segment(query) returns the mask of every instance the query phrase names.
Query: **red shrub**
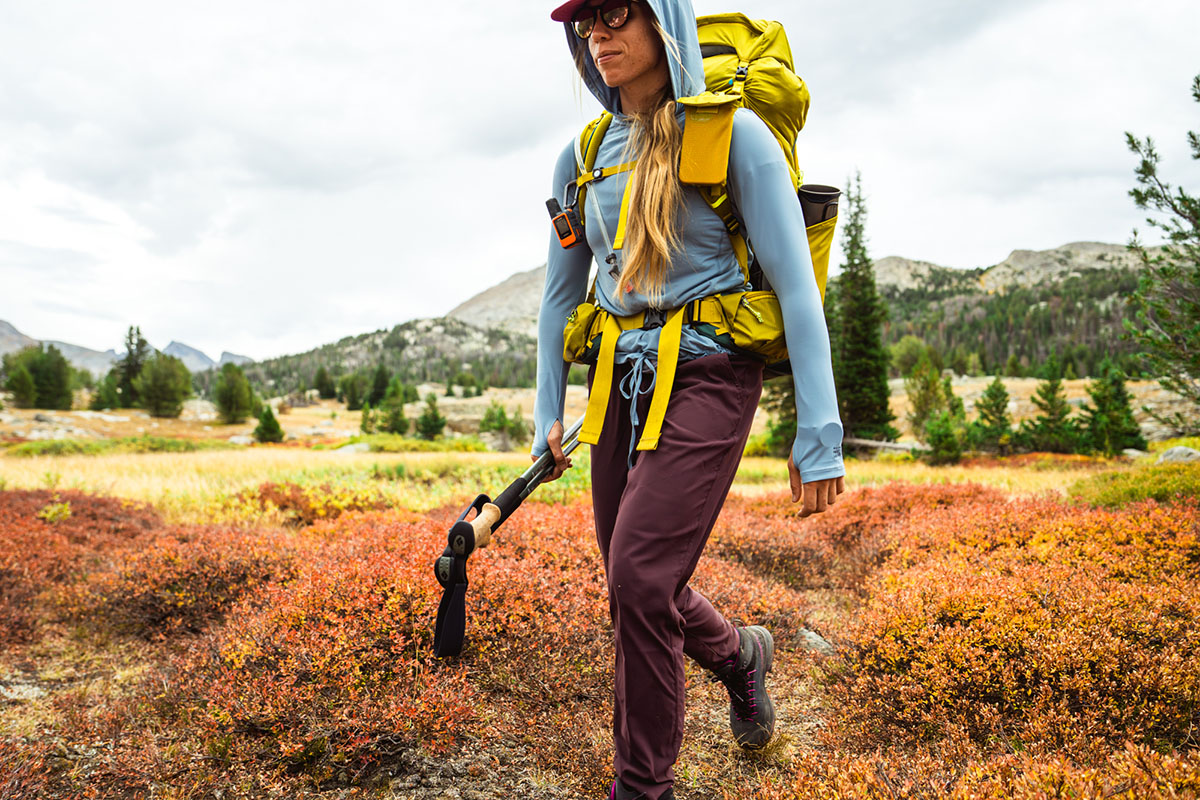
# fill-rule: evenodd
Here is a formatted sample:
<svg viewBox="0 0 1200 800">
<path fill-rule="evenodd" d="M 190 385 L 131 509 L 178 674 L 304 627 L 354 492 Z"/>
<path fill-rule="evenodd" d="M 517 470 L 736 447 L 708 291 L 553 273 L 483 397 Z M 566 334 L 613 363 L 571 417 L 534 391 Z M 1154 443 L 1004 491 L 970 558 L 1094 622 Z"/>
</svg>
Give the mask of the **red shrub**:
<svg viewBox="0 0 1200 800">
<path fill-rule="evenodd" d="M 320 520 L 334 519 L 346 512 L 380 510 L 388 508 L 389 502 L 374 490 L 334 487 L 330 484 L 312 485 L 300 485 L 293 483 L 276 483 L 269 482 L 261 484 L 256 490 L 246 491 L 240 497 L 257 502 L 264 509 L 274 508 L 283 512 L 293 524 L 301 526 L 311 525 Z"/>
<path fill-rule="evenodd" d="M 295 544 L 279 534 L 235 529 L 229 527 L 172 527 L 129 554 L 111 570 L 91 574 L 87 580 L 62 590 L 60 603 L 75 619 L 101 618 L 120 630 L 149 638 L 170 635 L 179 631 L 195 632 L 223 614 L 234 602 L 269 581 L 285 581 L 295 576 Z"/>
<path fill-rule="evenodd" d="M 996 490 L 974 485 L 917 485 L 891 483 L 877 489 L 863 489 L 846 493 L 828 511 L 800 520 L 797 505 L 791 503 L 786 493 L 748 500 L 731 495 L 714 530 L 710 553 L 739 561 L 755 572 L 780 580 L 796 588 L 832 588 L 857 590 L 893 548 L 892 526 L 913 518 L 922 518 L 955 504 L 995 505 L 1004 502 L 1004 496 Z"/>
<path fill-rule="evenodd" d="M 271 584 L 231 613 L 225 626 L 197 642 L 165 677 L 172 689 L 158 703 L 162 714 L 177 720 L 235 773 L 277 776 L 298 772 L 317 785 L 366 781 L 383 766 L 396 742 L 442 749 L 475 718 L 478 698 L 461 664 L 442 664 L 432 657 L 433 622 L 441 589 L 432 578 L 431 562 L 445 534 L 430 527 L 396 523 L 376 514 L 351 520 L 343 534 L 303 560 L 298 578 L 287 584 Z"/>
<path fill-rule="evenodd" d="M 806 751 L 798 757 L 792 782 L 766 782 L 748 795 L 742 790 L 723 792 L 723 800 L 907 800 L 1047 800 L 1052 797 L 1076 800 L 1172 800 L 1195 797 L 1200 793 L 1200 756 L 1195 752 L 1161 754 L 1144 747 L 1129 744 L 1117 750 L 1098 767 L 1083 767 L 1062 756 L 1039 759 L 1023 754 L 1009 754 L 975 762 L 964 759 L 963 754 L 925 747 L 915 752 L 891 748 L 868 755 L 851 755 L 836 751 Z"/>
<path fill-rule="evenodd" d="M 1195 504 L 1160 508 L 1150 503 L 1119 512 L 1075 509 L 1048 498 L 952 510 L 896 530 L 897 550 L 883 571 L 869 583 L 870 601 L 848 629 L 845 663 L 831 680 L 843 735 L 865 747 L 896 741 L 934 741 L 961 735 L 981 745 L 1013 741 L 1033 753 L 1068 752 L 1093 760 L 1128 738 L 1165 747 L 1183 747 L 1200 718 L 1200 589 Z"/>
<path fill-rule="evenodd" d="M 12 490 L 0 492 L 0 645 L 28 640 L 38 614 L 33 600 L 44 590 L 70 581 L 74 576 L 110 563 L 113 554 L 134 545 L 161 524 L 157 514 L 144 505 L 117 499 L 96 497 L 72 491 Z"/>
</svg>

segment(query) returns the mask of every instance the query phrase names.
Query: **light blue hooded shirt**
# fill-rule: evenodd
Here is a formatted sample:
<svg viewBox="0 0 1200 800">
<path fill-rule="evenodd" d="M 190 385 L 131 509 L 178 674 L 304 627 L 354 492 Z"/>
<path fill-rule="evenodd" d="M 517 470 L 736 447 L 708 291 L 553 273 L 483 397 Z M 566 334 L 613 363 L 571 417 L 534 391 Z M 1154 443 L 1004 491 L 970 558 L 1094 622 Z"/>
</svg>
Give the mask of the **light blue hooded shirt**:
<svg viewBox="0 0 1200 800">
<path fill-rule="evenodd" d="M 727 184 L 752 249 L 781 304 L 796 393 L 797 435 L 791 453 L 805 483 L 844 475 L 841 450 L 842 435 L 831 365 L 829 341 L 800 206 L 781 149 L 766 125 L 750 110 L 740 109 L 734 115 Z M 548 433 L 554 422 L 562 420 L 568 365 L 562 358 L 565 319 L 586 297 L 593 260 L 597 264 L 596 301 L 610 312 L 623 316 L 650 308 L 649 299 L 639 293 L 624 293 L 624 303 L 617 305 L 616 269 L 605 263 L 618 222 L 628 172 L 591 183 L 585 197 L 586 242 L 564 250 L 551 230 L 546 276 L 538 324 L 538 372 L 533 455 L 543 454 Z M 694 188 L 685 186 L 679 249 L 671 259 L 661 308 L 675 308 L 702 296 L 745 289 L 743 276 L 724 224 Z M 690 0 L 645 0 L 666 32 L 678 42 L 682 63 L 667 51 L 675 97 L 700 95 L 705 89 L 702 59 Z M 583 83 L 615 117 L 602 142 L 595 166 L 601 168 L 622 163 L 631 123 L 621 112 L 618 88 L 607 87 L 587 52 L 587 43 L 575 36 L 569 24 L 563 24 L 572 56 L 583 50 Z M 617 362 L 634 364 L 630 380 L 612 389 L 630 396 L 650 391 L 660 329 L 623 331 L 617 343 Z M 568 187 L 578 176 L 573 139 L 559 156 L 554 173 L 552 193 L 565 207 Z M 680 350 L 680 361 L 728 351 L 685 325 Z M 598 206 L 604 225 L 595 219 Z"/>
</svg>

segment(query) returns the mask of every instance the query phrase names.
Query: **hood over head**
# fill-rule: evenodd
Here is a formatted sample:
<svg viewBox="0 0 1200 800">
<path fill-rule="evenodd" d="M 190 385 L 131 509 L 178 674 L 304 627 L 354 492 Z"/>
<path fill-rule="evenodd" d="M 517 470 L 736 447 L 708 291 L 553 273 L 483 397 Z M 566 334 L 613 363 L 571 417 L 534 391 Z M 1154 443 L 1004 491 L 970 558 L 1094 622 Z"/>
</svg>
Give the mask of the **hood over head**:
<svg viewBox="0 0 1200 800">
<path fill-rule="evenodd" d="M 704 68 L 698 39 L 695 14 L 690 0 L 637 0 L 641 5 L 649 7 L 666 33 L 677 42 L 682 62 L 676 58 L 669 47 L 665 49 L 675 98 L 697 95 L 705 91 Z M 618 89 L 606 85 L 588 53 L 587 41 L 576 36 L 568 20 L 564 28 L 573 59 L 583 58 L 582 81 L 605 109 L 615 114 L 621 113 Z M 558 16 L 568 3 L 554 13 Z"/>
</svg>

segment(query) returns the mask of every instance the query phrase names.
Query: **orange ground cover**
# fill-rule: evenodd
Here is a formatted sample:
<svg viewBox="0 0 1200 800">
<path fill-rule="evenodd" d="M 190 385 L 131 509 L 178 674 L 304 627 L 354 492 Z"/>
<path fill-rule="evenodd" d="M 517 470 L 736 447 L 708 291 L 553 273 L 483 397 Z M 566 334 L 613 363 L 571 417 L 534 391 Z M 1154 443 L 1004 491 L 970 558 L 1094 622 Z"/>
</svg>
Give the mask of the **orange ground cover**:
<svg viewBox="0 0 1200 800">
<path fill-rule="evenodd" d="M 177 797 L 262 797 L 338 790 L 383 797 L 387 780 L 413 752 L 448 756 L 484 740 L 520 742 L 582 797 L 601 796 L 610 767 L 607 743 L 579 733 L 604 728 L 611 709 L 611 633 L 589 502 L 526 506 L 471 563 L 468 641 L 461 658 L 442 662 L 431 655 L 433 621 L 440 591 L 430 572 L 455 508 L 416 518 L 408 511 L 348 510 L 277 529 L 163 525 L 149 508 L 70 493 L 0 491 L 0 602 L 9 662 L 36 659 L 38 642 L 67 626 L 86 641 L 137 640 L 154 649 L 145 675 L 108 696 L 66 689 L 46 700 L 54 721 L 39 736 L 0 736 L 0 796 L 147 797 L 169 784 Z M 771 625 L 782 652 L 779 685 L 793 688 L 812 664 L 806 688 L 818 696 L 816 734 L 793 741 L 786 756 L 750 765 L 731 748 L 709 752 L 678 793 L 695 800 L 808 798 L 1189 797 L 1200 791 L 1196 731 L 1200 726 L 1200 509 L 1194 501 L 1104 511 L 1051 498 L 1015 499 L 982 487 L 893 485 L 849 493 L 830 511 L 800 523 L 787 497 L 730 498 L 695 583 L 729 616 Z M 837 647 L 837 655 L 809 662 L 796 649 L 802 628 L 816 628 Z M 705 777 L 723 771 L 756 777 L 733 788 Z M 71 516 L 50 522 L 47 506 L 69 501 Z M 89 746 L 86 759 L 62 756 Z M 291 498 L 286 486 L 265 493 Z"/>
</svg>

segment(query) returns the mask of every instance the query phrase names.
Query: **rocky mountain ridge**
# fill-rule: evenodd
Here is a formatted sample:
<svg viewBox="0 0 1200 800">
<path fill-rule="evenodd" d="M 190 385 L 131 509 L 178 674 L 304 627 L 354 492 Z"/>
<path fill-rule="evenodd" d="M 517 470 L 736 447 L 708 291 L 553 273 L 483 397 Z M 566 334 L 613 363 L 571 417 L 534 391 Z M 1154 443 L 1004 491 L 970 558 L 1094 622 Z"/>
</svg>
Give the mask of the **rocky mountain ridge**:
<svg viewBox="0 0 1200 800">
<path fill-rule="evenodd" d="M 99 377 L 107 373 L 123 355 L 110 348 L 105 351 L 98 351 L 78 345 L 55 340 L 38 340 L 21 332 L 9 322 L 0 319 L 0 356 L 36 345 L 54 345 L 75 368 L 90 371 L 94 376 Z M 191 372 L 203 371 L 229 363 L 244 365 L 253 363 L 253 359 L 225 351 L 218 361 L 214 361 L 204 353 L 183 343 L 172 341 L 162 352 L 179 358 Z"/>
<path fill-rule="evenodd" d="M 408 384 L 445 383 L 465 374 L 488 386 L 533 386 L 536 360 L 536 341 L 523 333 L 511 332 L 502 326 L 486 327 L 468 324 L 460 319 L 448 317 L 409 320 L 393 328 L 348 337 L 303 353 L 264 360 L 246 367 L 247 375 L 254 384 L 269 394 L 283 394 L 312 386 L 317 370 L 323 366 L 335 377 L 353 372 L 369 376 L 379 364 Z"/>
<path fill-rule="evenodd" d="M 965 269 L 942 266 L 926 261 L 889 256 L 874 261 L 876 284 L 881 292 L 898 292 L 928 288 L 932 286 L 964 292 L 1002 293 L 1014 288 L 1026 288 L 1062 281 L 1090 270 L 1132 271 L 1140 268 L 1136 258 L 1124 245 L 1089 242 L 1075 242 L 1044 251 L 1014 250 L 1005 260 L 989 267 Z M 536 317 L 546 270 L 544 266 L 516 274 L 460 304 L 446 315 L 481 328 L 497 328 L 536 336 Z"/>
<path fill-rule="evenodd" d="M 452 309 L 446 316 L 480 328 L 497 328 L 531 337 L 536 338 L 536 322 L 545 276 L 546 265 L 514 274 L 502 282 Z"/>
</svg>

